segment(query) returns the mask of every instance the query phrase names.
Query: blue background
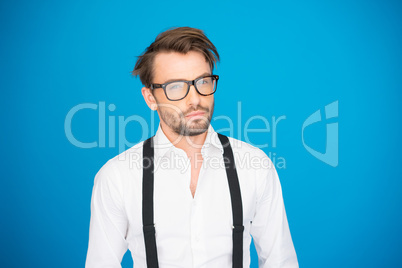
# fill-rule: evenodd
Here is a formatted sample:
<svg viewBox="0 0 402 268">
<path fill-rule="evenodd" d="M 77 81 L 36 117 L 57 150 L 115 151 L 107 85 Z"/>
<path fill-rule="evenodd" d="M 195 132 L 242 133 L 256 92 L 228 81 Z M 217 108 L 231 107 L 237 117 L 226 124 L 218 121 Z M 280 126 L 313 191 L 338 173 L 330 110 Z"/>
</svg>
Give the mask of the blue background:
<svg viewBox="0 0 402 268">
<path fill-rule="evenodd" d="M 1 218 L 1 267 L 83 267 L 87 249 L 90 213 L 90 199 L 95 174 L 106 161 L 119 153 L 118 142 L 119 131 L 116 125 L 116 147 L 109 146 L 107 134 L 106 147 L 85 149 L 76 147 L 69 142 L 65 134 L 64 121 L 69 110 L 81 103 L 116 105 L 115 111 L 106 111 L 106 129 L 110 128 L 108 117 L 121 118 L 137 115 L 150 121 L 151 115 L 140 94 L 141 82 L 130 75 L 138 55 L 150 44 L 158 33 L 174 26 L 189 26 L 203 29 L 221 53 L 221 61 L 216 72 L 221 77 L 216 97 L 215 116 L 224 115 L 233 117 L 235 129 L 242 128 L 248 118 L 258 115 L 268 118 L 286 116 L 278 125 L 276 147 L 271 143 L 272 133 L 254 133 L 249 136 L 254 144 L 270 143 L 263 151 L 272 152 L 286 160 L 286 168 L 278 169 L 293 240 L 301 267 L 402 267 L 401 248 L 401 178 L 400 159 L 402 63 L 402 4 L 398 1 L 310 1 L 238 1 L 203 2 L 121 1 L 2 1 L 0 5 L 1 52 L 0 57 L 1 113 L 1 179 L 0 196 Z M 339 123 L 339 166 L 333 167 L 321 162 L 306 151 L 301 140 L 301 126 L 309 115 L 335 100 L 339 100 L 339 117 L 331 120 Z M 98 111 L 86 109 L 77 113 L 73 120 L 72 129 L 76 138 L 84 142 L 98 141 Z M 306 143 L 317 150 L 325 151 L 325 120 L 305 130 Z M 144 129 L 137 121 L 127 124 L 124 135 L 133 143 L 140 141 Z M 132 267 L 131 257 L 126 253 L 122 267 Z M 214 122 L 215 129 L 229 127 L 223 120 Z M 244 133 L 235 131 L 233 137 L 245 140 Z M 256 253 L 252 250 L 252 267 L 257 267 Z M 241 101 L 241 120 L 237 117 Z M 261 127 L 261 122 L 255 121 L 255 127 Z"/>
</svg>

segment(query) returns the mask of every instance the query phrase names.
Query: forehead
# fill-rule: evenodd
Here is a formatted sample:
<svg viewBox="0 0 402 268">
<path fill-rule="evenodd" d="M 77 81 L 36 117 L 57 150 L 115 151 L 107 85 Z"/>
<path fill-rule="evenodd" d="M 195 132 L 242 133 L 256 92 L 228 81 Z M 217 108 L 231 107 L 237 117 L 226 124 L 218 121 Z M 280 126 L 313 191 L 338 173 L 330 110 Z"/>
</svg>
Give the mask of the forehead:
<svg viewBox="0 0 402 268">
<path fill-rule="evenodd" d="M 175 79 L 193 80 L 194 79 L 205 73 L 211 73 L 211 69 L 203 54 L 199 52 L 191 51 L 185 54 L 174 52 L 162 52 L 156 55 L 154 62 L 154 83 L 163 83 L 168 80 Z"/>
</svg>

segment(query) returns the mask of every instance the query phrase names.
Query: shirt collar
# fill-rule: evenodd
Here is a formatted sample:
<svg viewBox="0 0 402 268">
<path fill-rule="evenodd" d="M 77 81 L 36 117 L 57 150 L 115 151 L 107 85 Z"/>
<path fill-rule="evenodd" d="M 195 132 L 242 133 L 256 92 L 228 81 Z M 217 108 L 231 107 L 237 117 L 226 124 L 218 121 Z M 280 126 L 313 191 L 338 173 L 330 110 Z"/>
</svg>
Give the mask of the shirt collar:
<svg viewBox="0 0 402 268">
<path fill-rule="evenodd" d="M 221 144 L 218 136 L 210 123 L 207 131 L 207 135 L 204 143 L 201 149 L 201 153 L 206 156 L 218 154 L 223 154 L 223 148 Z M 177 149 L 169 140 L 166 136 L 159 123 L 158 129 L 153 139 L 154 140 L 155 156 L 158 157 L 162 157 L 171 151 Z"/>
</svg>

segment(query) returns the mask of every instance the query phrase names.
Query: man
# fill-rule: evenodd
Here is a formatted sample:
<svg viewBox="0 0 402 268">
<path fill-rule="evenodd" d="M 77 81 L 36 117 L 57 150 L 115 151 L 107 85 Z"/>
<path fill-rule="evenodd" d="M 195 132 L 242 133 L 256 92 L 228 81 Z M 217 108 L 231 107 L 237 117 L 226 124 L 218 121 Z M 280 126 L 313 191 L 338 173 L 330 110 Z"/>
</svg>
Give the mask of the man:
<svg viewBox="0 0 402 268">
<path fill-rule="evenodd" d="M 245 143 L 216 133 L 210 124 L 214 108 L 214 97 L 219 77 L 213 74 L 214 66 L 220 57 L 215 47 L 201 30 L 187 27 L 180 27 L 161 33 L 139 58 L 132 74 L 139 76 L 143 84 L 142 95 L 149 108 L 158 112 L 160 124 L 155 136 L 136 145 L 120 155 L 108 161 L 96 175 L 92 198 L 89 245 L 85 267 L 119 267 L 127 248 L 131 251 L 135 267 L 248 267 L 250 263 L 249 249 L 252 235 L 257 250 L 260 267 L 298 267 L 297 259 L 290 234 L 278 176 L 272 163 L 263 151 Z M 253 157 L 259 161 L 260 166 L 242 165 L 238 162 L 246 157 Z"/>
</svg>

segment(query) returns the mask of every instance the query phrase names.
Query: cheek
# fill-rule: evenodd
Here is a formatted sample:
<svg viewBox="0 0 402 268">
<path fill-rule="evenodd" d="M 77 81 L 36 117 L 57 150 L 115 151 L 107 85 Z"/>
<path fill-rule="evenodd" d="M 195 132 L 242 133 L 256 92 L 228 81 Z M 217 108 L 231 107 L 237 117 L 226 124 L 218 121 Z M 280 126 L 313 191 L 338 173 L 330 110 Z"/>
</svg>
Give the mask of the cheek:
<svg viewBox="0 0 402 268">
<path fill-rule="evenodd" d="M 166 97 L 164 93 L 163 89 L 159 88 L 157 90 L 156 88 L 153 92 L 154 97 L 157 103 L 160 104 L 158 103 L 163 103 L 167 101 Z"/>
<path fill-rule="evenodd" d="M 212 108 L 214 105 L 214 98 L 213 96 L 210 96 L 206 97 L 206 98 L 203 103 L 203 106 L 206 107 L 210 108 L 211 111 L 212 109 Z"/>
<path fill-rule="evenodd" d="M 173 105 L 170 103 L 162 103 L 164 104 L 160 104 L 159 107 L 160 113 L 161 113 L 166 116 L 169 116 L 169 118 L 174 119 L 172 118 L 179 120 L 179 118 L 183 117 L 183 111 L 180 107 Z"/>
</svg>

